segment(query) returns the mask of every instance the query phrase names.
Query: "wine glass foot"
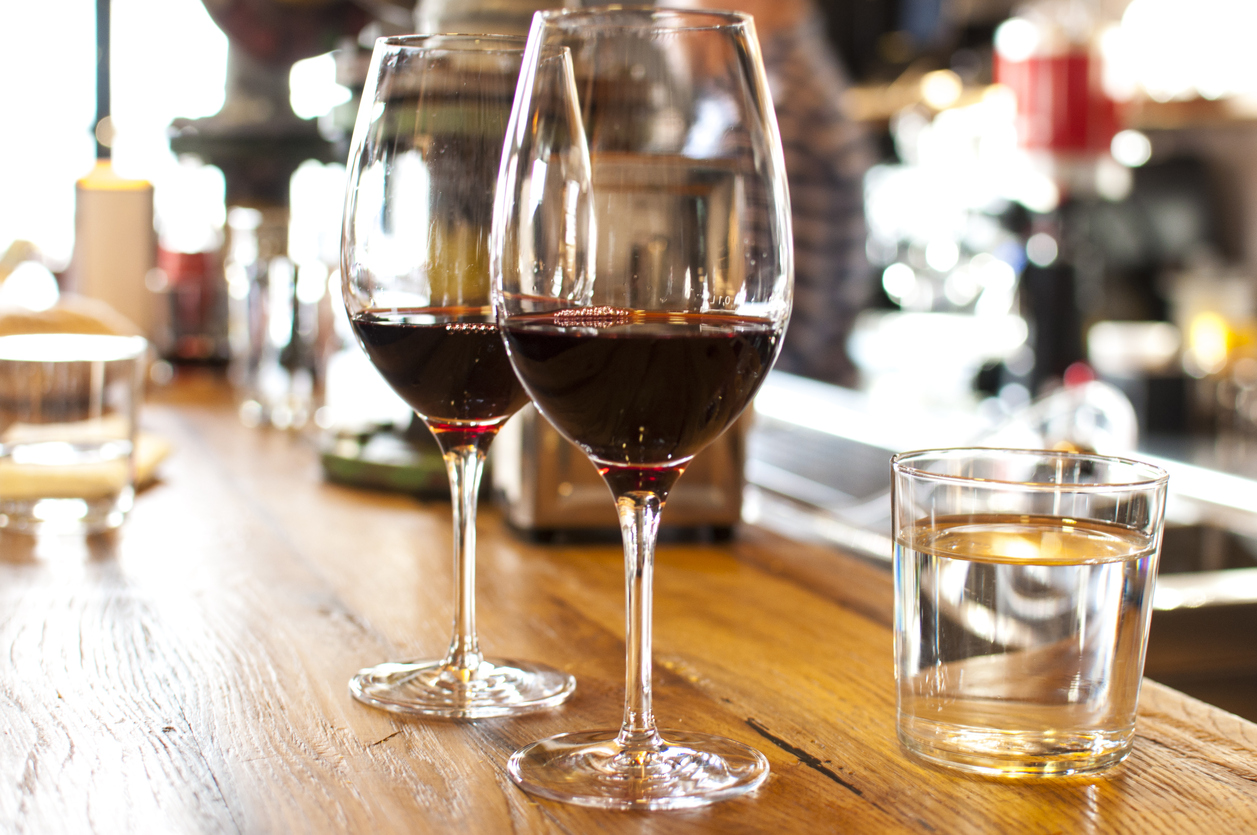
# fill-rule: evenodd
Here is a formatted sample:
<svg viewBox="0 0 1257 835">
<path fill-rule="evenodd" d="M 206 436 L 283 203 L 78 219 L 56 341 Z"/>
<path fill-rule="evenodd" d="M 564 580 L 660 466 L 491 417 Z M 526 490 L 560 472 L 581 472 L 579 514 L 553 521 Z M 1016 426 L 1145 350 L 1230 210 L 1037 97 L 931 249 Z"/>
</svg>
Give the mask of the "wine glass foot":
<svg viewBox="0 0 1257 835">
<path fill-rule="evenodd" d="M 663 730 L 661 743 L 644 751 L 627 750 L 618 743 L 618 731 L 604 730 L 560 735 L 536 742 L 514 753 L 507 764 L 510 778 L 525 791 L 542 797 L 584 806 L 613 809 L 674 809 L 698 807 L 734 797 L 756 789 L 770 773 L 767 759 L 753 748 L 719 736 Z"/>
<path fill-rule="evenodd" d="M 457 719 L 472 719 L 511 716 L 558 705 L 568 698 L 577 684 L 572 676 L 542 664 L 502 659 L 484 659 L 471 674 L 443 661 L 388 662 L 361 670 L 350 680 L 350 690 L 355 699 L 368 705 L 395 713 Z"/>
</svg>

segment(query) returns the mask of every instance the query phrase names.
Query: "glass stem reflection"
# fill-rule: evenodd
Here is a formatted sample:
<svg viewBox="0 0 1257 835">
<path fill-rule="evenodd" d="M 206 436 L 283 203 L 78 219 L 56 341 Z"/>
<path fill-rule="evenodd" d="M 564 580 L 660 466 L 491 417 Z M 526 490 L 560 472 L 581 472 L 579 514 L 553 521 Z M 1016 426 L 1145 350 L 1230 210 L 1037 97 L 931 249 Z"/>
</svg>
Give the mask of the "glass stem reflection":
<svg viewBox="0 0 1257 835">
<path fill-rule="evenodd" d="M 487 450 L 494 433 L 487 433 L 473 442 L 447 447 L 442 443 L 443 455 L 450 483 L 454 535 L 453 542 L 453 563 L 455 583 L 453 633 L 445 662 L 450 671 L 464 682 L 471 680 L 483 661 L 477 639 L 475 621 L 475 563 L 477 498 Z"/>
</svg>

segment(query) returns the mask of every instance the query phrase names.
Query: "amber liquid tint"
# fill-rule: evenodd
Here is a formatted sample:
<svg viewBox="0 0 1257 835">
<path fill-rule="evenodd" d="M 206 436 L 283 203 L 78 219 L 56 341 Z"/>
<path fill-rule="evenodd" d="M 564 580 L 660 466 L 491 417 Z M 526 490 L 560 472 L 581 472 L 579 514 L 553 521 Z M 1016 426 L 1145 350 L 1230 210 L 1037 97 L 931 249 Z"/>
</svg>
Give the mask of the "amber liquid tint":
<svg viewBox="0 0 1257 835">
<path fill-rule="evenodd" d="M 1118 526 L 1058 517 L 991 514 L 934 518 L 916 523 L 896 541 L 897 594 L 903 635 L 897 646 L 900 738 L 907 747 L 928 758 L 989 773 L 1053 773 L 1094 770 L 1118 761 L 1129 751 L 1135 721 L 1156 551 L 1155 543 L 1148 535 Z"/>
</svg>

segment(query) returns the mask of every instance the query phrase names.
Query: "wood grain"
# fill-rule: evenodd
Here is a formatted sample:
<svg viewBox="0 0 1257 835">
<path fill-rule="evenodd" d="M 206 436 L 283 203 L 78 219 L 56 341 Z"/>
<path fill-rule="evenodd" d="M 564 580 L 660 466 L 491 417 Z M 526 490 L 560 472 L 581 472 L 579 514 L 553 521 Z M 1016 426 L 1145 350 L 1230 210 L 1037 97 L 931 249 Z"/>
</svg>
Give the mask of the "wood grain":
<svg viewBox="0 0 1257 835">
<path fill-rule="evenodd" d="M 623 686 L 623 575 L 618 547 L 536 547 L 512 537 L 490 509 L 481 518 L 478 622 L 482 643 L 491 654 L 543 660 L 576 674 L 579 689 L 567 706 L 527 717 L 471 723 L 407 721 L 358 705 L 345 686 L 355 669 L 385 659 L 441 654 L 449 637 L 451 584 L 449 506 L 331 486 L 322 482 L 311 438 L 243 429 L 218 384 L 181 383 L 147 409 L 147 424 L 173 442 L 176 451 L 116 536 L 91 539 L 0 537 L 0 646 L 7 652 L 0 680 L 0 831 L 35 833 L 537 832 L 541 833 L 822 832 L 1237 832 L 1257 830 L 1257 726 L 1146 681 L 1135 752 L 1128 762 L 1102 777 L 1013 782 L 960 776 L 909 759 L 895 743 L 889 576 L 882 569 L 827 549 L 747 529 L 729 546 L 661 546 L 656 575 L 656 711 L 664 727 L 720 732 L 756 746 L 769 757 L 773 775 L 755 795 L 692 812 L 610 813 L 536 800 L 514 788 L 503 771 L 511 750 L 546 734 L 618 724 Z"/>
</svg>

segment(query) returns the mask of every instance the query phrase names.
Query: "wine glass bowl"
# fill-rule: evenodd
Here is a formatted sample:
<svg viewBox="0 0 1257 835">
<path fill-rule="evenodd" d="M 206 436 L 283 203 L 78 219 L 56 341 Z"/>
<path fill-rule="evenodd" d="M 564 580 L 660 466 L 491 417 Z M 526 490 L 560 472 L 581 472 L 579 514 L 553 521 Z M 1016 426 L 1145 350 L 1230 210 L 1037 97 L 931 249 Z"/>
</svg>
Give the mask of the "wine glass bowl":
<svg viewBox="0 0 1257 835">
<path fill-rule="evenodd" d="M 620 729 L 564 734 L 534 743 L 511 756 L 507 772 L 520 787 L 539 796 L 595 807 L 655 809 L 699 806 L 754 790 L 769 772 L 765 757 L 740 742 L 700 733 L 658 730 L 653 716 L 651 674 L 653 554 L 660 515 L 671 488 L 694 456 L 730 426 L 750 402 L 776 357 L 790 310 L 792 279 L 789 209 L 779 137 L 751 19 L 738 13 L 609 8 L 538 12 L 530 33 L 498 181 L 491 252 L 494 308 L 512 365 L 542 415 L 589 456 L 612 491 L 620 519 L 626 566 L 626 700 Z"/>
<path fill-rule="evenodd" d="M 476 501 L 486 453 L 499 428 L 529 400 L 509 362 L 489 304 L 488 250 L 495 181 L 522 54 L 522 38 L 438 35 L 381 39 L 376 43 L 351 148 L 342 247 L 342 291 L 353 332 L 376 369 L 429 427 L 441 448 L 450 480 L 454 528 L 454 631 L 447 654 L 441 659 L 384 663 L 361 671 L 349 682 L 352 695 L 362 702 L 394 712 L 463 719 L 510 715 L 559 704 L 576 686 L 571 676 L 537 663 L 487 658 L 480 650 L 475 627 L 475 533 Z"/>
</svg>

